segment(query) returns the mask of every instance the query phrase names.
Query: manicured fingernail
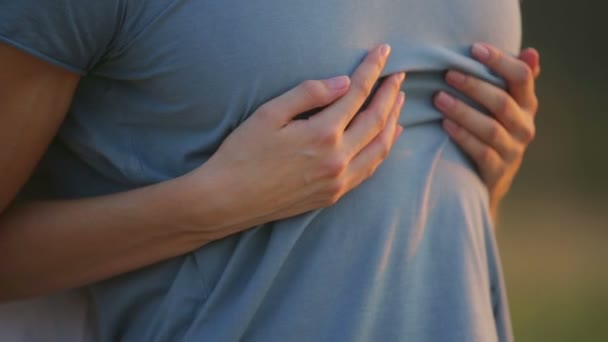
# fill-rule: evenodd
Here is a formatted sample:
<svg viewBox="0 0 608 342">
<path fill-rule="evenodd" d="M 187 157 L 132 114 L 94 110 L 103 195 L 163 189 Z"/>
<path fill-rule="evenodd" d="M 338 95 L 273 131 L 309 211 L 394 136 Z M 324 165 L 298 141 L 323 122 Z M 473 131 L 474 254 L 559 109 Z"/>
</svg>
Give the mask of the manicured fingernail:
<svg viewBox="0 0 608 342">
<path fill-rule="evenodd" d="M 403 133 L 404 127 L 400 125 L 398 125 L 397 132 L 397 137 L 398 137 Z"/>
<path fill-rule="evenodd" d="M 449 84 L 454 85 L 460 85 L 464 83 L 466 79 L 466 77 L 463 73 L 457 72 L 459 71 L 450 70 L 446 75 L 446 80 Z"/>
<path fill-rule="evenodd" d="M 478 43 L 477 43 L 473 45 L 472 52 L 473 56 L 482 61 L 487 61 L 490 57 L 490 51 L 487 47 L 482 44 Z"/>
<path fill-rule="evenodd" d="M 325 80 L 325 82 L 330 89 L 335 90 L 339 90 L 343 89 L 349 85 L 350 81 L 349 77 L 347 76 L 339 76 Z"/>
<path fill-rule="evenodd" d="M 404 81 L 405 79 L 405 74 L 406 73 L 402 72 L 398 74 L 397 77 L 398 82 L 400 82 L 400 83 Z"/>
<path fill-rule="evenodd" d="M 447 119 L 443 121 L 443 125 L 446 130 L 447 131 L 452 135 L 457 134 L 460 129 L 460 128 L 457 124 L 452 121 L 448 119 Z"/>
<path fill-rule="evenodd" d="M 455 101 L 453 97 L 444 92 L 440 92 L 437 96 L 436 99 L 436 103 L 440 109 L 441 109 L 445 110 L 450 108 L 454 105 Z"/>
<path fill-rule="evenodd" d="M 389 55 L 391 49 L 390 45 L 386 44 L 382 44 L 384 45 L 381 45 L 380 50 L 381 56 L 385 58 Z"/>
</svg>

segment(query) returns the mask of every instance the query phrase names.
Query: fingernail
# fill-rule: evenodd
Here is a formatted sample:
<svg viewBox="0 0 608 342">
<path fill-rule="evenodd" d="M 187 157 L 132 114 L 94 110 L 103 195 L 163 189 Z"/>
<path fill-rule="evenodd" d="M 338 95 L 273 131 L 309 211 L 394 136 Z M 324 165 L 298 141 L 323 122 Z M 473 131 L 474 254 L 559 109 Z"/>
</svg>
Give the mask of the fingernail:
<svg viewBox="0 0 608 342">
<path fill-rule="evenodd" d="M 398 137 L 403 133 L 404 129 L 404 127 L 400 125 L 398 125 L 397 132 L 397 137 Z"/>
<path fill-rule="evenodd" d="M 452 121 L 448 119 L 447 119 L 443 121 L 443 125 L 446 130 L 449 133 L 453 135 L 453 134 L 457 134 L 460 128 L 459 126 Z"/>
<path fill-rule="evenodd" d="M 391 49 L 390 45 L 386 44 L 382 44 L 380 50 L 381 56 L 385 58 L 389 55 Z"/>
<path fill-rule="evenodd" d="M 402 72 L 398 74 L 398 80 L 400 83 L 404 81 L 405 79 L 405 74 L 406 73 Z"/>
<path fill-rule="evenodd" d="M 349 77 L 347 76 L 339 76 L 325 80 L 325 82 L 330 89 L 335 90 L 339 90 L 343 89 L 349 85 L 350 81 Z"/>
<path fill-rule="evenodd" d="M 490 51 L 487 47 L 482 44 L 478 43 L 477 43 L 473 45 L 472 52 L 473 56 L 482 61 L 487 61 L 490 57 Z"/>
<path fill-rule="evenodd" d="M 453 97 L 444 92 L 440 92 L 437 96 L 436 99 L 436 103 L 440 109 L 441 109 L 445 110 L 450 108 L 454 105 L 455 101 Z"/>
<path fill-rule="evenodd" d="M 446 80 L 449 84 L 454 85 L 460 85 L 464 83 L 466 79 L 465 75 L 459 72 L 454 70 L 450 70 L 447 74 L 446 76 Z"/>
</svg>

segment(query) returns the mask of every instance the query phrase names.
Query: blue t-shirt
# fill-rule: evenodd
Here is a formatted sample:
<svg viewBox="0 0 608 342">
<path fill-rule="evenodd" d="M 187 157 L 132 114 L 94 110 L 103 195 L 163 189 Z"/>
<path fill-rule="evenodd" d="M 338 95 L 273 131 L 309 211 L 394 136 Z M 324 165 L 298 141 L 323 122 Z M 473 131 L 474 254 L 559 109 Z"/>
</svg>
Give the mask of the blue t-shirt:
<svg viewBox="0 0 608 342">
<path fill-rule="evenodd" d="M 371 47 L 388 42 L 393 48 L 384 75 L 403 69 L 409 73 L 403 88 L 409 97 L 399 119 L 406 128 L 391 154 L 372 177 L 333 206 L 253 228 L 205 246 L 190 253 L 90 286 L 100 341 L 511 341 L 508 311 L 488 206 L 487 192 L 471 163 L 441 129 L 441 114 L 430 104 L 433 93 L 447 87 L 441 78 L 446 68 L 457 68 L 499 85 L 501 81 L 468 55 L 472 42 L 484 41 L 516 54 L 521 40 L 518 0 L 291 0 L 226 1 L 184 0 L 18 0 L 0 0 L 0 40 L 83 76 L 68 115 L 45 159 L 56 198 L 80 198 L 128 190 L 180 176 L 206 162 L 226 136 L 258 107 L 306 79 L 321 79 L 352 72 Z"/>
</svg>

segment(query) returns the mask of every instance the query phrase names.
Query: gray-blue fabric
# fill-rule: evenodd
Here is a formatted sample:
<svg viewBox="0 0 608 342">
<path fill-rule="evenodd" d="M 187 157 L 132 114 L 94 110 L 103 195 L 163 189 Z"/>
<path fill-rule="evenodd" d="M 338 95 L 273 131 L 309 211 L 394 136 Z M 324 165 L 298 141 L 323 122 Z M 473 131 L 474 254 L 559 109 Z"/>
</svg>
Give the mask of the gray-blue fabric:
<svg viewBox="0 0 608 342">
<path fill-rule="evenodd" d="M 205 246 L 191 253 L 89 286 L 101 341 L 509 341 L 513 338 L 486 191 L 473 165 L 441 129 L 441 114 L 431 105 L 432 94 L 447 87 L 442 80 L 446 68 L 457 68 L 499 85 L 503 83 L 469 55 L 472 42 L 485 41 L 514 54 L 519 50 L 521 32 L 518 0 L 258 0 L 254 1 L 160 0 L 0 0 L 0 40 L 83 76 L 68 115 L 43 164 L 50 172 L 54 191 L 59 198 L 79 198 L 124 191 L 180 176 L 204 163 L 224 139 L 260 105 L 307 79 L 320 79 L 351 73 L 369 49 L 380 43 L 390 43 L 393 50 L 383 75 L 402 70 L 409 72 L 404 87 L 408 97 L 399 121 L 407 127 L 387 160 L 371 178 L 331 207 L 262 225 Z"/>
</svg>

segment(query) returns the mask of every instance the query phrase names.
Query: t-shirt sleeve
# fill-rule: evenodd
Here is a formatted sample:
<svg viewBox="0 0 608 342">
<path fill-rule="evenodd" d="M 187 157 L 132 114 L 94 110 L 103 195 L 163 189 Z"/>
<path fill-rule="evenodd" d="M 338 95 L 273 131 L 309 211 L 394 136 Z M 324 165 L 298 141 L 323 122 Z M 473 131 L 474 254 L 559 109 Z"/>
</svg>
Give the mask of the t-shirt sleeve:
<svg viewBox="0 0 608 342">
<path fill-rule="evenodd" d="M 7 44 L 22 50 L 46 61 L 82 75 L 85 74 L 101 61 L 111 48 L 112 42 L 120 27 L 120 22 L 123 15 L 124 0 L 0 0 L 0 42 Z"/>
</svg>

